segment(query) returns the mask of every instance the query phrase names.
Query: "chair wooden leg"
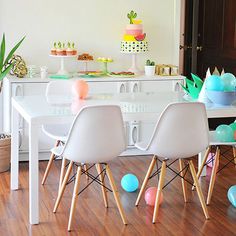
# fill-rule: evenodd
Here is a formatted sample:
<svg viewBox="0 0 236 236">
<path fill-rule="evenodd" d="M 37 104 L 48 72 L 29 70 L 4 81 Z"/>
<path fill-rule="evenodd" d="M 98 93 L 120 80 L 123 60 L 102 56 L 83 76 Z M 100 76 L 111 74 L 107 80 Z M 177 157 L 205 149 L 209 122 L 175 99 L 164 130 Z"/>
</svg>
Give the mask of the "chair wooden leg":
<svg viewBox="0 0 236 236">
<path fill-rule="evenodd" d="M 98 174 L 100 174 L 99 178 L 103 185 L 105 185 L 104 178 L 104 173 L 102 173 L 102 171 L 101 164 L 96 164 L 96 166 Z M 104 186 L 101 186 L 102 190 L 102 191 L 104 202 L 105 207 L 107 208 L 108 206 L 107 192 Z"/>
<path fill-rule="evenodd" d="M 210 146 L 209 146 L 206 151 L 202 162 L 201 165 L 201 166 L 197 173 L 197 177 L 199 180 L 199 176 L 200 177 L 203 170 L 205 164 L 207 160 L 207 158 L 210 152 L 211 148 Z M 192 190 L 194 190 L 194 186 L 193 185 Z"/>
<path fill-rule="evenodd" d="M 234 163 L 236 166 L 236 150 L 235 146 L 232 146 L 233 151 Z"/>
<path fill-rule="evenodd" d="M 87 165 L 88 164 L 84 164 L 83 166 L 84 168 L 84 172 L 85 170 L 87 174 L 87 168 L 88 170 Z M 87 182 L 89 180 L 89 176 L 86 174 L 85 173 L 86 177 Z"/>
<path fill-rule="evenodd" d="M 186 181 L 182 178 L 181 178 L 182 188 L 183 190 L 184 202 L 187 202 L 187 192 Z M 182 159 L 179 159 L 179 163 L 180 171 L 184 169 L 184 164 Z M 185 177 L 184 176 L 184 175 L 183 171 L 180 173 L 181 177 Z"/>
<path fill-rule="evenodd" d="M 69 220 L 68 225 L 68 231 L 72 230 L 71 229 L 71 225 L 74 215 L 76 205 L 76 201 L 78 197 L 80 181 L 81 174 L 82 170 L 81 171 L 81 166 L 79 166 L 77 170 L 76 179 L 74 187 L 73 195 L 71 205 Z"/>
<path fill-rule="evenodd" d="M 154 155 L 150 164 L 146 175 L 142 185 L 135 204 L 137 207 L 143 194 L 147 184 L 150 176 L 152 172 L 157 159 L 156 155 L 155 157 Z"/>
<path fill-rule="evenodd" d="M 55 155 L 52 153 L 51 155 L 45 171 L 41 184 L 44 185 L 47 178 L 53 162 L 54 160 Z M 55 144 L 55 148 L 56 147 L 59 145 L 60 141 L 58 139 Z"/>
<path fill-rule="evenodd" d="M 106 168 L 106 172 L 112 189 L 115 200 L 120 214 L 123 222 L 126 226 L 127 225 L 127 221 L 125 215 L 120 199 L 118 191 L 116 187 L 116 185 L 110 169 L 107 163 Z"/>
<path fill-rule="evenodd" d="M 192 160 L 190 160 L 189 163 L 191 172 L 197 192 L 202 208 L 206 219 L 209 219 L 209 215 L 208 212 L 204 199 L 202 191 L 198 180 L 194 166 Z"/>
<path fill-rule="evenodd" d="M 66 173 L 61 186 L 59 192 L 58 197 L 57 197 L 53 211 L 54 213 L 56 212 L 60 202 L 66 186 L 68 180 L 72 169 L 73 164 L 72 160 L 69 165 Z"/>
<path fill-rule="evenodd" d="M 217 169 L 219 162 L 220 153 L 220 149 L 221 148 L 217 147 L 215 158 L 214 164 L 212 170 L 210 182 L 208 192 L 207 201 L 207 205 L 209 205 L 211 200 L 213 189 L 215 184 L 216 176 Z"/>
<path fill-rule="evenodd" d="M 61 186 L 62 185 L 63 179 L 65 175 L 66 167 L 66 158 L 63 157 L 62 159 L 61 170 L 59 182 L 59 191 Z"/>
<path fill-rule="evenodd" d="M 156 196 L 154 210 L 152 223 L 154 223 L 152 224 L 156 223 L 158 213 L 160 202 L 162 189 L 164 184 L 164 180 L 166 172 L 166 161 L 164 161 L 163 160 L 160 174 L 160 178 L 159 180 L 157 192 Z"/>
</svg>

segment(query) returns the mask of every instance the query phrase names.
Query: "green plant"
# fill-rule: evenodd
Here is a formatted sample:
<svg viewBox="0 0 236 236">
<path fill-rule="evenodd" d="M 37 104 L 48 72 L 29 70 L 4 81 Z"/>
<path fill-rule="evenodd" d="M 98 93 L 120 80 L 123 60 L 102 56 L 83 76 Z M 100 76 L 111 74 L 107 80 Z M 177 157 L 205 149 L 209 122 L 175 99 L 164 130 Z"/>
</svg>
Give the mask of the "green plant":
<svg viewBox="0 0 236 236">
<path fill-rule="evenodd" d="M 131 24 L 133 24 L 133 18 L 134 20 L 137 16 L 137 13 L 132 10 L 131 11 L 131 12 L 127 14 L 128 19 L 129 17 L 130 23 Z"/>
<path fill-rule="evenodd" d="M 146 66 L 155 66 L 155 62 L 148 59 L 146 62 Z"/>
<path fill-rule="evenodd" d="M 6 44 L 5 39 L 5 34 L 3 34 L 2 41 L 1 40 L 0 57 L 0 92 L 1 90 L 1 86 L 3 78 L 8 74 L 14 65 L 15 62 L 14 61 L 10 61 L 12 57 L 15 52 L 19 47 L 25 38 L 25 36 L 13 47 L 5 59 L 5 55 Z"/>
</svg>

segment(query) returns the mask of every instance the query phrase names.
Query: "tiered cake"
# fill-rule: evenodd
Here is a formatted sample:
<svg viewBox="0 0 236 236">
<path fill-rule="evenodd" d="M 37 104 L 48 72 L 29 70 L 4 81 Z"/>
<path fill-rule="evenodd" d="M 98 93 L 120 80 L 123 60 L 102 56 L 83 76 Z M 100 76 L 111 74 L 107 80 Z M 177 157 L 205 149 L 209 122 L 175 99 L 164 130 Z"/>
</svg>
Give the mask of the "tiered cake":
<svg viewBox="0 0 236 236">
<path fill-rule="evenodd" d="M 138 53 L 147 52 L 148 50 L 148 42 L 144 39 L 146 39 L 146 33 L 143 33 L 143 28 L 142 21 L 140 20 L 134 19 L 137 17 L 137 13 L 136 13 L 133 11 L 127 14 L 128 19 L 129 17 L 130 22 L 131 23 L 126 26 L 124 37 L 123 35 L 123 41 L 121 41 L 121 52 L 126 53 Z"/>
</svg>

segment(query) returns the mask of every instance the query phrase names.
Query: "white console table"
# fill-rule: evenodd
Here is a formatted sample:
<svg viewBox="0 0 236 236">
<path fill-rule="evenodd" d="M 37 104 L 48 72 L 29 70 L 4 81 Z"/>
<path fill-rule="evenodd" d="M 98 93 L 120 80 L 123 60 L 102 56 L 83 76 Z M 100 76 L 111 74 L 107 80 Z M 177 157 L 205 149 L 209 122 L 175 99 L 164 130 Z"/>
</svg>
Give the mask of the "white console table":
<svg viewBox="0 0 236 236">
<path fill-rule="evenodd" d="M 110 77 L 85 79 L 89 84 L 89 94 L 110 93 L 125 93 L 148 92 L 152 92 L 175 91 L 180 89 L 179 83 L 184 83 L 184 76 L 156 76 L 152 77 L 138 76 L 139 77 L 125 78 L 116 78 Z M 9 77 L 4 79 L 3 100 L 3 131 L 11 133 L 11 97 L 20 96 L 44 95 L 47 83 L 56 79 L 26 78 L 21 79 L 14 77 Z M 130 155 L 136 155 L 138 150 L 134 148 L 135 141 L 140 141 L 147 140 L 151 133 L 154 127 L 154 122 L 152 121 L 139 120 L 135 119 L 130 121 L 125 122 L 125 126 L 129 148 L 125 154 Z M 20 117 L 19 124 L 19 146 L 21 155 L 19 160 L 28 160 L 29 144 L 29 139 L 28 134 L 29 132 L 27 123 Z M 48 153 L 53 145 L 53 141 L 42 132 L 40 130 L 39 135 L 39 143 L 40 159 L 45 159 L 49 157 Z M 77 77 L 72 79 L 78 79 Z"/>
</svg>

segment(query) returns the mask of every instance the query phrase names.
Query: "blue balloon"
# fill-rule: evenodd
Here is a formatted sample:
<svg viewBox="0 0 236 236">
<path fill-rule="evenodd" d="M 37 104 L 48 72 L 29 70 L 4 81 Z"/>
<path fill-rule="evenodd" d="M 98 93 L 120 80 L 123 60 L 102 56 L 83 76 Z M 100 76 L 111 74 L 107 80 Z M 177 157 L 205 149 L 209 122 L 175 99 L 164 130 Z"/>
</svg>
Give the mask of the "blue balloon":
<svg viewBox="0 0 236 236">
<path fill-rule="evenodd" d="M 216 137 L 215 137 L 217 141 L 224 142 L 233 142 L 234 140 L 234 132 L 232 128 L 228 125 L 219 125 L 216 129 L 215 133 Z"/>
<path fill-rule="evenodd" d="M 124 190 L 128 192 L 133 192 L 137 190 L 139 185 L 139 183 L 138 179 L 135 175 L 131 174 L 127 174 L 123 176 L 121 180 L 121 185 Z"/>
<path fill-rule="evenodd" d="M 214 75 L 209 76 L 206 80 L 206 89 L 208 90 L 219 91 L 223 91 L 224 89 L 223 83 L 220 76 Z"/>
<path fill-rule="evenodd" d="M 227 193 L 228 200 L 229 200 L 234 207 L 236 207 L 236 185 L 234 185 L 230 187 Z"/>
<path fill-rule="evenodd" d="M 221 78 L 224 88 L 224 91 L 235 91 L 236 89 L 236 79 L 234 75 L 230 73 L 226 73 L 222 75 Z"/>
</svg>

